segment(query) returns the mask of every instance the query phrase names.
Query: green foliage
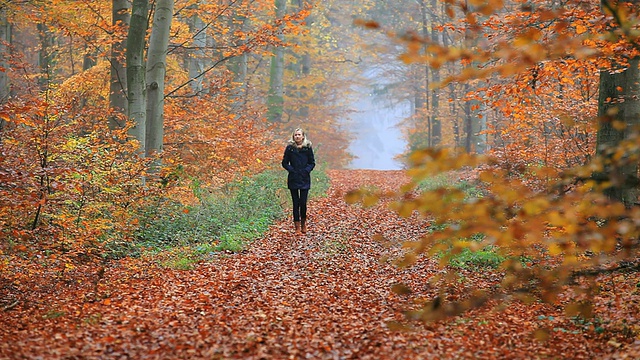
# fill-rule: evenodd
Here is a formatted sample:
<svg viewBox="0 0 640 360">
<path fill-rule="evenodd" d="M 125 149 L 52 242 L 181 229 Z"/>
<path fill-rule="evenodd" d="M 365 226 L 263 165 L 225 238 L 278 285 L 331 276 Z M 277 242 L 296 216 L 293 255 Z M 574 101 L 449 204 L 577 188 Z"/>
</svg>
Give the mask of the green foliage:
<svg viewBox="0 0 640 360">
<path fill-rule="evenodd" d="M 327 165 L 324 163 L 319 163 L 311 174 L 312 176 L 312 186 L 310 192 L 310 198 L 319 197 L 325 196 L 330 186 L 330 181 L 329 177 L 327 173 Z"/>
<path fill-rule="evenodd" d="M 443 251 L 438 254 L 439 258 L 443 258 L 447 260 L 448 265 L 454 268 L 465 269 L 476 268 L 474 269 L 486 268 L 497 269 L 507 258 L 499 252 L 499 248 L 491 245 L 483 247 L 479 249 L 472 249 L 471 247 L 457 248 L 453 247 L 446 241 L 442 242 L 447 246 L 447 250 Z M 472 234 L 468 239 L 463 239 L 462 242 L 475 243 L 480 243 L 484 240 L 485 235 L 481 233 Z M 439 224 L 431 227 L 434 232 L 442 231 L 450 225 L 448 224 Z"/>
<path fill-rule="evenodd" d="M 178 252 L 173 254 L 165 260 L 161 261 L 161 265 L 168 268 L 179 270 L 189 270 L 193 269 L 194 264 L 196 264 L 199 260 L 195 253 L 191 251 L 186 251 L 182 250 Z"/>
<path fill-rule="evenodd" d="M 196 205 L 186 207 L 176 202 L 163 200 L 147 210 L 146 218 L 137 235 L 137 244 L 156 251 L 164 249 L 179 248 L 184 252 L 175 254 L 170 261 L 165 262 L 165 266 L 181 269 L 189 268 L 191 264 L 213 253 L 220 252 L 240 252 L 246 243 L 259 237 L 266 232 L 273 222 L 284 217 L 290 202 L 288 190 L 284 187 L 286 176 L 282 170 L 278 169 L 268 171 L 230 183 L 219 189 L 211 190 L 202 187 L 199 181 L 193 180 L 191 189 L 200 202 Z M 313 173 L 313 184 L 310 197 L 323 196 L 329 187 L 329 178 L 321 165 Z"/>
<path fill-rule="evenodd" d="M 488 247 L 477 251 L 473 251 L 467 248 L 463 249 L 460 253 L 454 255 L 450 258 L 449 263 L 452 267 L 465 269 L 470 268 L 489 268 L 496 269 L 506 259 L 496 251 L 495 247 Z"/>
<path fill-rule="evenodd" d="M 478 198 L 484 196 L 484 191 L 473 183 L 465 180 L 462 180 L 450 173 L 438 173 L 423 179 L 418 183 L 417 188 L 418 191 L 423 192 L 434 191 L 438 189 L 455 189 L 461 191 L 465 194 L 465 198 Z"/>
<path fill-rule="evenodd" d="M 142 225 L 138 235 L 138 242 L 146 246 L 155 247 L 170 247 L 211 243 L 222 249 L 238 249 L 237 243 L 249 240 L 264 232 L 272 221 L 283 216 L 283 204 L 278 193 L 282 191 L 282 172 L 268 171 L 252 177 L 247 177 L 231 183 L 220 189 L 212 190 L 202 188 L 199 182 L 194 180 L 192 186 L 193 192 L 199 200 L 198 204 L 186 207 L 176 202 L 170 202 L 153 206 L 148 210 L 146 223 Z"/>
<path fill-rule="evenodd" d="M 48 311 L 41 317 L 44 319 L 56 319 L 65 316 L 67 313 L 64 311 L 53 309 L 52 309 Z"/>
<path fill-rule="evenodd" d="M 450 186 L 451 177 L 444 173 L 440 173 L 425 178 L 420 181 L 416 189 L 421 192 L 426 191 L 431 191 L 435 190 L 439 188 L 444 188 Z"/>
</svg>

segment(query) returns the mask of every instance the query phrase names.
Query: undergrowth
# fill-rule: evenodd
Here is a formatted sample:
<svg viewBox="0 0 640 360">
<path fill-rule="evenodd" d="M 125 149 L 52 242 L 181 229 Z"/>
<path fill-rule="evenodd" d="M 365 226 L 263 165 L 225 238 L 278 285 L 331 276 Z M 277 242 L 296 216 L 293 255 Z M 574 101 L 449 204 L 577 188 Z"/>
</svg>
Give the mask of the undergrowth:
<svg viewBox="0 0 640 360">
<path fill-rule="evenodd" d="M 497 247 L 493 246 L 487 246 L 478 250 L 473 250 L 465 248 L 455 254 L 448 251 L 441 252 L 438 257 L 449 257 L 449 265 L 455 268 L 465 269 L 470 268 L 498 268 L 506 258 L 500 254 Z M 461 190 L 465 195 L 465 200 L 484 196 L 483 191 L 472 183 L 467 181 L 462 181 L 449 174 L 437 174 L 439 175 L 424 179 L 418 186 L 419 191 L 424 192 L 429 191 L 433 191 L 440 188 Z M 465 240 L 476 242 L 481 241 L 485 238 L 483 234 L 477 234 L 473 238 Z M 449 226 L 449 224 L 441 224 L 439 225 L 433 225 L 431 231 L 438 231 Z"/>
<path fill-rule="evenodd" d="M 159 262 L 164 266 L 179 269 L 190 269 L 195 263 L 221 252 L 241 252 L 247 243 L 263 235 L 274 222 L 287 216 L 291 203 L 289 192 L 286 188 L 286 171 L 277 169 L 268 171 L 230 183 L 219 189 L 212 190 L 204 188 L 195 179 L 192 183 L 192 191 L 199 200 L 199 204 L 186 207 L 180 203 L 167 201 L 159 206 L 148 209 L 145 217 L 146 221 L 141 225 L 134 246 L 118 246 L 112 249 L 111 256 L 132 255 L 138 253 L 141 248 L 147 252 L 158 255 Z M 324 167 L 317 167 L 312 174 L 313 181 L 310 198 L 325 195 L 329 186 L 329 179 Z"/>
</svg>

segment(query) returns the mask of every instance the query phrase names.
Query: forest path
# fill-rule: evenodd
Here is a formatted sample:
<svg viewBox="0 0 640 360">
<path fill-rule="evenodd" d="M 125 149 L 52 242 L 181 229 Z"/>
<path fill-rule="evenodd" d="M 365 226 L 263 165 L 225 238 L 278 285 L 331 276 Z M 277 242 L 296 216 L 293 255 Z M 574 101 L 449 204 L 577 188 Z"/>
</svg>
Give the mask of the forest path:
<svg viewBox="0 0 640 360">
<path fill-rule="evenodd" d="M 539 304 L 528 305 L 512 304 L 503 312 L 495 312 L 492 307 L 472 311 L 461 317 L 424 326 L 415 324 L 414 331 L 389 330 L 386 322 L 403 320 L 402 310 L 411 306 L 411 299 L 391 292 L 391 284 L 406 282 L 416 290 L 416 295 L 429 298 L 437 293 L 427 280 L 439 270 L 433 260 L 425 259 L 410 269 L 400 270 L 388 262 L 380 261 L 382 256 L 398 256 L 400 242 L 419 238 L 428 228 L 425 220 L 399 218 L 382 204 L 369 208 L 345 204 L 344 195 L 348 190 L 363 186 L 392 190 L 407 181 L 402 171 L 341 170 L 329 172 L 332 184 L 327 197 L 313 199 L 309 205 L 309 232 L 304 236 L 293 235 L 291 220 L 274 225 L 268 233 L 241 253 L 221 256 L 187 271 L 160 268 L 135 260 L 124 260 L 107 269 L 99 288 L 98 300 L 78 290 L 58 290 L 55 301 L 0 313 L 0 359 L 44 358 L 49 359 L 408 359 L 498 359 L 543 358 L 585 359 L 599 358 L 616 350 L 605 339 L 593 337 L 593 332 L 576 330 L 555 308 Z M 465 275 L 472 285 L 491 286 L 497 278 L 490 273 L 467 271 Z M 564 329 L 546 342 L 535 340 L 531 334 L 540 326 Z M 454 284 L 446 291 L 453 297 L 469 284 Z M 379 233 L 395 245 L 388 247 L 375 240 Z"/>
</svg>

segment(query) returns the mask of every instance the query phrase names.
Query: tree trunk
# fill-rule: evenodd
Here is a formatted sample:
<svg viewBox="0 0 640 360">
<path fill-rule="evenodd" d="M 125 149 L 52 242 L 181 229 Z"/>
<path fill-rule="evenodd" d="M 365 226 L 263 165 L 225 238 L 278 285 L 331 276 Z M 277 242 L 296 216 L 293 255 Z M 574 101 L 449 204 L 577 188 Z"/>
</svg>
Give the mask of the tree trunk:
<svg viewBox="0 0 640 360">
<path fill-rule="evenodd" d="M 301 86 L 296 89 L 296 96 L 298 97 L 299 105 L 297 106 L 296 119 L 302 122 L 307 122 L 310 113 L 308 103 L 309 105 L 310 92 L 307 86 L 307 82 L 303 81 Z M 296 67 L 297 75 L 299 79 L 304 79 L 310 76 L 312 64 L 311 56 L 308 50 L 305 51 L 298 60 L 298 67 Z M 300 0 L 298 2 L 298 11 L 304 10 L 309 5 L 306 1 Z M 306 26 L 310 28 L 314 22 L 313 15 L 310 13 L 306 20 Z M 302 48 L 306 48 L 303 45 Z"/>
<path fill-rule="evenodd" d="M 423 77 L 424 82 L 424 86 L 418 89 L 421 93 L 420 98 L 423 99 L 417 108 L 419 112 L 419 116 L 426 118 L 427 134 L 427 147 L 432 147 L 434 143 L 432 117 L 430 113 L 432 109 L 430 102 L 429 90 L 430 80 L 430 74 L 429 65 L 425 63 L 418 66 L 422 67 L 420 79 Z M 418 4 L 420 8 L 421 22 L 421 34 L 424 40 L 429 37 L 429 28 L 426 3 L 424 0 L 419 0 Z M 426 43 L 423 47 L 426 53 Z"/>
<path fill-rule="evenodd" d="M 8 21 L 6 5 L 0 7 L 0 104 L 4 103 L 8 100 L 10 93 L 10 81 L 8 75 L 10 65 L 9 64 L 9 45 L 11 41 L 10 23 Z M 2 131 L 5 125 L 5 120 L 0 117 L 0 131 Z"/>
<path fill-rule="evenodd" d="M 97 63 L 97 58 L 98 56 L 96 48 L 93 47 L 87 44 L 85 44 L 85 51 L 83 56 L 83 60 L 82 69 L 84 71 L 88 70 L 95 66 Z M 96 40 L 94 35 L 90 39 L 91 42 L 95 42 Z"/>
<path fill-rule="evenodd" d="M 163 145 L 164 125 L 164 97 L 166 66 L 166 60 L 170 30 L 173 14 L 174 0 L 157 0 L 154 15 L 152 30 L 149 42 L 149 47 L 147 61 L 147 76 L 146 81 L 148 85 L 147 92 L 147 107 L 146 144 L 145 148 L 147 156 L 162 152 Z"/>
<path fill-rule="evenodd" d="M 596 143 L 596 154 L 605 157 L 605 162 L 603 170 L 593 175 L 597 181 L 610 181 L 610 186 L 603 191 L 612 199 L 619 201 L 628 206 L 634 205 L 637 201 L 638 191 L 638 162 L 630 159 L 625 162 L 625 158 L 618 160 L 614 157 L 616 151 L 620 151 L 620 145 L 640 122 L 640 87 L 638 83 L 640 79 L 640 72 L 638 68 L 640 61 L 640 57 L 635 57 L 629 61 L 628 68 L 620 72 L 601 71 L 600 76 L 598 107 L 599 127 Z M 617 123 L 624 125 L 624 129 L 620 126 L 616 128 Z"/>
<path fill-rule="evenodd" d="M 430 125 L 431 123 L 431 146 L 437 146 L 441 145 L 442 137 L 442 128 L 439 116 L 439 95 L 441 90 L 439 88 L 431 90 L 430 114 L 431 118 Z M 436 30 L 436 18 L 435 13 L 437 6 L 437 0 L 431 0 L 431 9 L 430 13 L 431 17 L 431 40 L 435 43 L 439 43 L 439 31 Z M 440 81 L 440 68 L 430 67 L 431 83 L 436 83 Z M 429 92 L 428 87 L 425 91 Z M 425 13 L 428 11 L 425 7 Z"/>
<path fill-rule="evenodd" d="M 206 67 L 205 62 L 206 58 L 205 54 L 205 50 L 207 46 L 207 37 L 206 26 L 199 15 L 197 13 L 190 18 L 189 24 L 190 30 L 193 35 L 193 43 L 192 48 L 187 51 L 187 61 L 189 74 L 189 78 L 192 80 L 190 84 L 192 90 L 194 94 L 201 94 L 203 91 L 203 78 L 202 74 L 205 70 Z"/>
<path fill-rule="evenodd" d="M 53 47 L 54 43 L 54 38 L 49 29 L 48 25 L 38 22 L 37 27 L 40 41 L 40 45 L 38 61 L 40 69 L 40 75 L 38 82 L 41 90 L 43 91 L 47 89 L 53 77 L 54 59 L 55 59 Z"/>
<path fill-rule="evenodd" d="M 486 146 L 485 142 L 486 137 L 480 133 L 486 128 L 486 122 L 483 116 L 480 116 L 481 112 L 481 105 L 479 101 L 475 99 L 471 99 L 467 98 L 469 93 L 477 89 L 467 82 L 464 86 L 463 98 L 466 98 L 464 107 L 465 111 L 465 129 L 466 133 L 465 148 L 468 153 L 482 154 L 485 150 Z M 482 35 L 467 28 L 465 31 L 465 37 L 464 42 L 466 48 L 471 49 L 477 46 L 477 39 Z M 477 70 L 478 66 L 478 62 L 471 62 L 468 66 Z"/>
<path fill-rule="evenodd" d="M 133 0 L 132 11 L 126 46 L 126 63 L 128 106 L 129 121 L 134 122 L 129 134 L 139 141 L 141 154 L 145 154 L 146 120 L 146 97 L 145 66 L 144 59 L 145 37 L 147 31 L 149 7 L 148 0 Z"/>
<path fill-rule="evenodd" d="M 465 149 L 466 153 L 472 153 L 473 149 L 473 122 L 472 115 L 471 102 L 467 100 L 464 103 L 464 120 L 465 142 Z M 463 86 L 464 92 L 466 95 L 470 90 L 470 86 L 467 82 Z"/>
<path fill-rule="evenodd" d="M 267 101 L 268 111 L 268 119 L 272 122 L 282 122 L 284 107 L 284 47 L 278 46 L 273 51 L 273 55 L 271 60 L 270 75 L 270 87 Z M 276 19 L 279 20 L 283 18 L 286 12 L 286 0 L 275 0 L 276 10 Z M 279 32 L 278 37 L 281 41 L 284 41 L 284 36 L 282 32 Z"/>
<path fill-rule="evenodd" d="M 241 54 L 233 58 L 229 62 L 229 68 L 234 74 L 233 83 L 234 83 L 231 96 L 235 107 L 241 107 L 247 100 L 247 95 L 248 88 L 247 84 L 248 66 L 248 54 L 244 50 Z M 245 34 L 250 19 L 244 14 L 240 14 L 229 18 L 229 26 L 232 31 L 239 31 Z M 242 38 L 234 45 L 239 46 L 243 46 L 247 43 L 246 39 Z"/>
<path fill-rule="evenodd" d="M 126 93 L 127 85 L 125 62 L 126 43 L 124 38 L 125 28 L 129 26 L 130 19 L 129 6 L 130 2 L 127 0 L 112 0 L 112 23 L 116 29 L 114 35 L 116 39 L 113 44 L 111 49 L 110 70 L 110 94 L 109 98 L 110 106 L 116 112 L 109 120 L 109 128 L 113 130 L 123 128 L 125 124 L 119 120 L 119 115 L 128 115 L 128 106 Z"/>
</svg>

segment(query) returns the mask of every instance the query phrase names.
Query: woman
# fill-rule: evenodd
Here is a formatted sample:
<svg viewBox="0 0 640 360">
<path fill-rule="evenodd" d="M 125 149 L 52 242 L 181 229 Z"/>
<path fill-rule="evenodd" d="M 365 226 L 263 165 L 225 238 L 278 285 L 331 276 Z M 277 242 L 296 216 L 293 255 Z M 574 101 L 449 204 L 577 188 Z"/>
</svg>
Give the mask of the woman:
<svg viewBox="0 0 640 360">
<path fill-rule="evenodd" d="M 283 158 L 282 165 L 288 172 L 287 185 L 291 193 L 293 205 L 293 215 L 296 234 L 306 233 L 307 205 L 308 195 L 311 183 L 310 172 L 315 168 L 315 160 L 312 148 L 311 143 L 306 137 L 305 132 L 298 127 L 293 133 L 285 149 Z"/>
</svg>

